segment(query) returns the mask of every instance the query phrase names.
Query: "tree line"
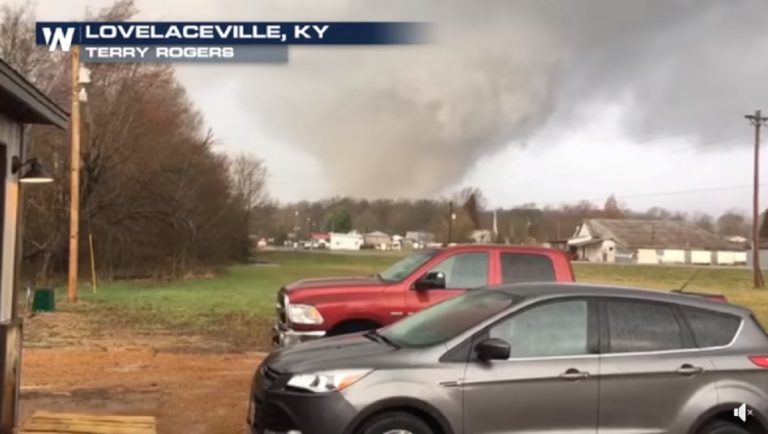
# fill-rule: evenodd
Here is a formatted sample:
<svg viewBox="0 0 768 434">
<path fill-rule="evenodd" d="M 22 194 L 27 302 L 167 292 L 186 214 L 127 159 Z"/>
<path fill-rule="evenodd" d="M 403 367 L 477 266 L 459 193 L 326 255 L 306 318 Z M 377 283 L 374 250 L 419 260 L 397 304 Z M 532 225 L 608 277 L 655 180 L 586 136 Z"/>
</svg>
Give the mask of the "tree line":
<svg viewBox="0 0 768 434">
<path fill-rule="evenodd" d="M 305 240 L 313 232 L 356 230 L 360 232 L 382 231 L 391 234 L 403 235 L 408 231 L 424 231 L 434 233 L 437 242 L 458 242 L 469 241 L 468 234 L 475 230 L 494 230 L 494 213 L 497 242 L 520 243 L 539 243 L 570 238 L 583 219 L 598 218 L 655 219 L 689 221 L 707 230 L 726 236 L 748 236 L 752 228 L 744 214 L 737 210 L 729 210 L 716 218 L 706 213 L 687 214 L 654 207 L 644 211 L 634 211 L 619 203 L 615 196 L 608 197 L 603 205 L 588 201 L 556 206 L 545 206 L 529 203 L 509 208 L 490 209 L 480 190 L 476 188 L 465 188 L 450 197 L 434 199 L 404 200 L 379 199 L 371 200 L 340 197 L 315 201 L 304 201 L 288 204 L 267 203 L 258 210 L 258 220 L 253 222 L 254 233 L 261 237 L 273 239 L 276 244 L 282 244 L 289 236 Z M 768 237 L 768 223 L 764 223 L 765 230 Z"/>
<path fill-rule="evenodd" d="M 203 120 L 169 65 L 147 64 L 91 64 L 91 82 L 87 87 L 87 102 L 81 105 L 82 122 L 80 214 L 81 257 L 86 265 L 89 257 L 89 238 L 93 239 L 94 255 L 99 273 L 107 277 L 160 276 L 178 277 L 199 265 L 209 266 L 247 258 L 249 227 L 253 211 L 265 198 L 266 169 L 261 159 L 248 155 L 230 156 L 214 151 L 215 135 L 203 128 Z M 28 155 L 37 157 L 56 178 L 52 185 L 24 187 L 23 266 L 25 276 L 42 280 L 65 273 L 68 258 L 69 216 L 69 132 L 42 126 L 30 126 L 27 131 Z M 35 10 L 28 4 L 19 6 L 2 6 L 0 26 L 0 57 L 65 108 L 70 107 L 71 86 L 69 54 L 52 53 L 34 44 Z M 120 21 L 129 19 L 137 12 L 132 0 L 118 0 L 113 5 L 85 18 L 100 21 Z"/>
</svg>

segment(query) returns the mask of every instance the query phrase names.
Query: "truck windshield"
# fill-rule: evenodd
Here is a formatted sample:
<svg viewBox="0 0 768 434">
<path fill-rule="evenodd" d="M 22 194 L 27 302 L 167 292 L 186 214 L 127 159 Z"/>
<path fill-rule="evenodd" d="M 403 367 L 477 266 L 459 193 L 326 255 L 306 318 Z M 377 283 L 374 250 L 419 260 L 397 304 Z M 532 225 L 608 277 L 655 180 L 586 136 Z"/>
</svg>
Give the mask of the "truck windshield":
<svg viewBox="0 0 768 434">
<path fill-rule="evenodd" d="M 404 347 L 425 347 L 441 343 L 453 338 L 465 331 L 516 303 L 520 298 L 507 292 L 495 290 L 482 290 L 470 292 L 444 301 L 397 322 L 380 332 L 396 345 Z"/>
<path fill-rule="evenodd" d="M 378 276 L 382 279 L 388 281 L 393 281 L 398 282 L 404 279 L 429 260 L 436 255 L 437 251 L 424 251 L 422 252 L 414 253 L 400 260 L 385 270 L 379 273 Z"/>
</svg>

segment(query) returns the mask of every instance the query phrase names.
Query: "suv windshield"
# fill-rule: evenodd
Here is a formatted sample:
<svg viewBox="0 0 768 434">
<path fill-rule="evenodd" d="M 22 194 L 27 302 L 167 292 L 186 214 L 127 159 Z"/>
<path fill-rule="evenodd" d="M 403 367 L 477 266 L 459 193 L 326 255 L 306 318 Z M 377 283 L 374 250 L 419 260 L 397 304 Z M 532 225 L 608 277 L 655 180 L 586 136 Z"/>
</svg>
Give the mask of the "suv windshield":
<svg viewBox="0 0 768 434">
<path fill-rule="evenodd" d="M 397 345 L 405 347 L 425 347 L 444 342 L 457 336 L 461 333 L 516 303 L 519 297 L 503 291 L 493 290 L 481 290 L 472 292 L 444 301 L 404 319 L 383 330 L 381 334 Z"/>
<path fill-rule="evenodd" d="M 412 254 L 400 260 L 385 270 L 379 273 L 378 276 L 382 279 L 389 281 L 394 281 L 398 282 L 404 279 L 414 271 L 429 260 L 436 255 L 437 251 L 425 251 Z"/>
</svg>

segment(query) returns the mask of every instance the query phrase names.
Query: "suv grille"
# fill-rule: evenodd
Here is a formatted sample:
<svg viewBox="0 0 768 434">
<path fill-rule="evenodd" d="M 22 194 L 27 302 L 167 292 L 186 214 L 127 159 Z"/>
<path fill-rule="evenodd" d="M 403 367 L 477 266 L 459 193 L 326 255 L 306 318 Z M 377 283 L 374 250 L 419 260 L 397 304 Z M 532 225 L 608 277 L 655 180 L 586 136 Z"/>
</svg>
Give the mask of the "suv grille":
<svg viewBox="0 0 768 434">
<path fill-rule="evenodd" d="M 253 428 L 281 432 L 285 432 L 298 429 L 297 425 L 291 417 L 280 407 L 271 403 L 262 401 L 261 399 L 254 399 L 255 411 L 255 419 L 252 423 Z"/>
<path fill-rule="evenodd" d="M 297 426 L 290 416 L 281 408 L 273 404 L 268 403 L 264 406 L 262 415 L 263 417 L 263 424 L 265 428 L 272 431 L 283 432 L 294 430 L 296 430 Z"/>
</svg>

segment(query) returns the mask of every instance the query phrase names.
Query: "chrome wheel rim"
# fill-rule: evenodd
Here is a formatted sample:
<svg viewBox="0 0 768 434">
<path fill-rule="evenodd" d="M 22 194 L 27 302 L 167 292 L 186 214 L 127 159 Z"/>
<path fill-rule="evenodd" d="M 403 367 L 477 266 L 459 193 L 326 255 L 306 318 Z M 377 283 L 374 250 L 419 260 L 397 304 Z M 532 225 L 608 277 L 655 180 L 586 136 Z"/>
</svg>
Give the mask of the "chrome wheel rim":
<svg viewBox="0 0 768 434">
<path fill-rule="evenodd" d="M 383 433 L 384 434 L 414 434 L 410 431 L 401 429 L 397 429 L 395 430 L 389 430 Z"/>
</svg>

